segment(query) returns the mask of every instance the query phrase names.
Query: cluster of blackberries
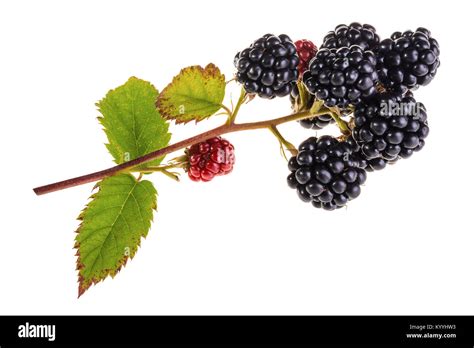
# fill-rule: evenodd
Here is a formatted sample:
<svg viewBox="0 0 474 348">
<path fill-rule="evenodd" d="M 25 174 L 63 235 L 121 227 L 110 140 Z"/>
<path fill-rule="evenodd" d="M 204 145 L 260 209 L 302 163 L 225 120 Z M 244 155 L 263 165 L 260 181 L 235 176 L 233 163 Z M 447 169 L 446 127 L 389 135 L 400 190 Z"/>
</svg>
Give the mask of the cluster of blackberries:
<svg viewBox="0 0 474 348">
<path fill-rule="evenodd" d="M 422 85 L 427 85 L 434 77 L 440 64 L 438 43 L 431 35 L 430 31 L 424 28 L 419 28 L 414 31 L 396 32 L 389 38 L 381 41 L 374 27 L 368 24 L 352 23 L 348 25 L 340 25 L 326 35 L 320 50 L 309 40 L 299 40 L 294 44 L 287 35 L 276 36 L 268 34 L 257 40 L 250 46 L 237 54 L 234 61 L 237 70 L 236 77 L 243 85 L 248 94 L 256 94 L 265 98 L 272 98 L 276 96 L 287 96 L 291 90 L 291 84 L 298 79 L 298 71 L 309 91 L 329 107 L 337 106 L 343 108 L 349 105 L 355 106 L 375 95 L 377 85 L 386 90 L 402 93 Z"/>
<path fill-rule="evenodd" d="M 339 25 L 324 38 L 323 43 L 308 65 L 301 82 L 312 97 L 304 96 L 309 105 L 298 110 L 309 110 L 315 101 L 322 100 L 326 107 L 350 118 L 347 122 L 353 133 L 340 139 L 325 136 L 309 138 L 300 145 L 298 155 L 290 159 L 289 166 L 291 173 L 288 178 L 288 185 L 297 190 L 298 195 L 304 202 L 312 202 L 313 206 L 330 210 L 339 208 L 360 194 L 360 187 L 365 181 L 367 172 L 380 170 L 402 158 L 407 158 L 424 147 L 429 131 L 425 106 L 414 99 L 412 91 L 431 82 L 440 64 L 438 43 L 427 29 L 419 28 L 414 31 L 396 32 L 390 38 L 381 41 L 374 27 L 366 24 L 353 23 L 349 25 Z M 318 130 L 333 122 L 327 114 L 322 116 L 299 121 L 303 127 Z M 293 88 L 291 97 L 292 105 L 297 105 L 300 89 Z M 333 163 L 337 163 L 335 173 Z"/>
<path fill-rule="evenodd" d="M 341 117 L 349 126 L 351 133 L 338 138 L 328 136 L 312 137 L 304 141 L 299 147 L 298 154 L 289 160 L 288 184 L 297 191 L 299 197 L 306 202 L 311 202 L 315 207 L 333 210 L 341 207 L 360 194 L 360 186 L 366 181 L 366 172 L 380 170 L 402 158 L 407 158 L 423 148 L 429 130 L 425 106 L 414 99 L 412 91 L 431 82 L 440 64 L 438 43 L 426 28 L 419 28 L 414 31 L 396 32 L 387 39 L 381 40 L 374 27 L 368 24 L 352 23 L 348 25 L 339 25 L 325 36 L 319 50 L 314 43 L 308 40 L 299 40 L 293 43 L 287 35 L 265 35 L 237 54 L 233 63 L 237 69 L 236 77 L 247 93 L 270 99 L 289 95 L 294 111 L 299 112 L 313 110 L 312 105 L 324 104 L 327 114 L 298 121 L 304 128 L 319 130 L 335 122 L 333 117 Z"/>
</svg>

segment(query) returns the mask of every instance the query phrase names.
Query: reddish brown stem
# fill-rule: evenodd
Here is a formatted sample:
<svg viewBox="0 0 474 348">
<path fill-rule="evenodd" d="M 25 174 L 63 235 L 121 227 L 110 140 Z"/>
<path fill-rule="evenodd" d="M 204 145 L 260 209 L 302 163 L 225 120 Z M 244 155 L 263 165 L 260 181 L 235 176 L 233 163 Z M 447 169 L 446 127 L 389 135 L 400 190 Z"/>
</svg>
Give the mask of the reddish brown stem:
<svg viewBox="0 0 474 348">
<path fill-rule="evenodd" d="M 308 111 L 305 111 L 274 119 L 263 121 L 249 123 L 235 124 L 225 124 L 200 134 L 168 146 L 135 159 L 107 169 L 81 176 L 39 187 L 32 189 L 37 195 L 41 195 L 100 180 L 109 176 L 122 172 L 127 172 L 132 168 L 155 159 L 213 137 L 229 133 L 246 130 L 262 129 L 288 122 L 316 116 Z M 327 113 L 327 110 L 322 110 L 319 114 Z"/>
</svg>

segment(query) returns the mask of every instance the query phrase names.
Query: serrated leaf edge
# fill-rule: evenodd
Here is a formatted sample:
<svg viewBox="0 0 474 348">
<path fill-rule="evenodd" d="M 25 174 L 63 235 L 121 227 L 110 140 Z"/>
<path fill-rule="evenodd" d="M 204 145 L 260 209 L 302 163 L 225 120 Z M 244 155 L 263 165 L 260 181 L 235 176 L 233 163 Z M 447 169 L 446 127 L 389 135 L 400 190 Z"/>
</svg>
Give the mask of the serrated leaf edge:
<svg viewBox="0 0 474 348">
<path fill-rule="evenodd" d="M 225 82 L 225 76 L 221 73 L 219 68 L 212 63 L 210 63 L 204 67 L 197 65 L 191 66 L 181 69 L 179 73 L 175 76 L 173 78 L 172 82 L 166 86 L 158 96 L 157 100 L 155 105 L 164 119 L 169 120 L 173 120 L 177 124 L 182 124 L 184 125 L 190 122 L 195 121 L 196 124 L 213 116 L 214 114 L 208 116 L 192 118 L 188 120 L 180 120 L 176 117 L 171 115 L 164 106 L 163 102 L 169 100 L 165 96 L 168 89 L 173 87 L 176 82 L 187 72 L 193 70 L 198 70 L 202 74 L 204 78 L 210 77 L 211 78 L 218 78 Z M 206 102 L 209 104 L 218 105 L 210 102 L 204 99 L 196 98 L 192 98 L 194 99 Z M 215 112 L 217 113 L 220 109 Z"/>
<path fill-rule="evenodd" d="M 73 248 L 76 249 L 76 270 L 78 273 L 78 299 L 93 285 L 95 285 L 105 280 L 109 276 L 113 279 L 121 270 L 122 268 L 126 266 L 128 259 L 132 260 L 141 245 L 141 240 L 146 238 L 148 232 L 140 238 L 137 244 L 137 250 L 123 257 L 118 263 L 118 267 L 114 270 L 106 270 L 106 276 L 98 279 L 92 277 L 88 284 L 85 284 L 85 280 L 80 271 L 85 267 L 81 262 L 80 249 L 80 243 L 76 240 Z M 87 204 L 81 211 L 77 219 L 80 223 L 78 227 L 75 231 L 76 234 L 79 234 L 83 224 L 84 215 L 86 211 L 90 206 L 90 205 L 97 196 L 101 189 L 100 182 L 99 182 L 94 185 L 93 190 L 98 190 L 90 196 Z M 153 211 L 157 211 L 157 199 L 158 193 L 157 191 L 153 202 L 152 209 Z M 154 215 L 152 215 L 150 222 L 150 229 L 154 219 Z M 136 178 L 132 176 L 136 182 L 136 183 L 132 190 L 133 190 L 139 182 Z"/>
<path fill-rule="evenodd" d="M 101 112 L 101 105 L 110 95 L 118 89 L 124 86 L 128 83 L 132 81 L 137 82 L 143 82 L 151 86 L 156 92 L 157 98 L 160 94 L 159 90 L 149 81 L 139 78 L 135 76 L 130 76 L 126 82 L 119 86 L 115 88 L 109 89 L 109 90 L 104 97 L 95 103 L 97 110 L 100 114 L 97 118 L 98 121 L 102 127 L 102 130 L 105 134 L 108 142 L 104 144 L 109 152 L 112 156 L 113 160 L 116 164 L 120 164 L 125 161 L 116 157 L 114 153 L 122 153 L 122 148 L 118 145 L 112 141 L 109 135 L 109 130 L 105 127 L 104 122 L 105 119 Z M 169 131 L 169 123 L 165 123 L 164 135 L 166 136 L 166 143 L 169 143 L 172 135 Z M 168 120 L 160 114 L 165 121 Z M 148 143 L 147 148 L 150 147 Z M 161 112 L 157 109 L 158 113 Z M 161 158 L 163 160 L 165 156 Z M 136 141 L 139 139 L 135 139 Z"/>
</svg>

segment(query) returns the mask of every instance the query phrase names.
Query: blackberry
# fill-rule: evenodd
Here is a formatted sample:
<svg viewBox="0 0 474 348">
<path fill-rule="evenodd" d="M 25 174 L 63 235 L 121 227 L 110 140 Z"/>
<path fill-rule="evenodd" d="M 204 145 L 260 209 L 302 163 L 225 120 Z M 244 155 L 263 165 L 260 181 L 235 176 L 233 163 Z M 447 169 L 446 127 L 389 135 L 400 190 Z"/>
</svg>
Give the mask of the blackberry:
<svg viewBox="0 0 474 348">
<path fill-rule="evenodd" d="M 369 103 L 358 106 L 354 112 L 354 120 L 355 126 L 352 134 L 361 147 L 361 154 L 368 160 L 376 159 L 380 157 L 384 160 L 390 162 L 394 162 L 401 158 L 409 158 L 413 153 L 422 149 L 429 132 L 426 110 L 423 104 L 419 103 L 410 95 L 403 97 L 386 93 L 379 96 Z"/>
<path fill-rule="evenodd" d="M 434 77 L 440 64 L 439 56 L 440 52 L 438 42 L 431 35 L 430 31 L 424 28 L 418 28 L 415 32 L 407 31 L 403 33 L 399 32 L 392 34 L 391 38 L 383 40 L 380 44 L 377 51 L 377 68 L 380 81 L 387 89 L 399 92 L 404 92 L 409 89 L 414 89 L 421 85 L 423 86 L 429 84 Z"/>
<path fill-rule="evenodd" d="M 321 46 L 321 48 L 332 48 L 349 47 L 353 45 L 358 45 L 364 50 L 374 50 L 379 43 L 379 38 L 374 27 L 368 24 L 362 24 L 355 22 L 348 25 L 341 24 L 336 27 L 334 31 L 330 31 L 325 37 Z"/>
<path fill-rule="evenodd" d="M 330 114 L 325 114 L 320 116 L 301 120 L 297 122 L 299 122 L 301 126 L 307 129 L 317 130 L 321 130 L 326 126 L 335 122 L 333 118 Z M 306 105 L 300 105 L 300 96 L 297 84 L 294 84 L 290 95 L 290 100 L 296 112 L 300 111 L 309 110 L 314 103 L 315 99 L 315 96 L 310 94 L 305 91 L 308 95 L 306 97 Z"/>
<path fill-rule="evenodd" d="M 345 206 L 347 202 L 358 197 L 361 191 L 360 186 L 366 181 L 366 171 L 360 167 L 360 162 L 352 155 L 355 144 L 352 140 L 341 142 L 330 136 L 322 136 L 318 138 L 311 137 L 304 141 L 298 148 L 298 154 L 289 160 L 288 166 L 291 172 L 286 181 L 290 187 L 296 189 L 298 196 L 305 202 L 311 202 L 314 207 L 332 210 Z"/>
<path fill-rule="evenodd" d="M 337 49 L 320 49 L 310 64 L 309 70 L 304 73 L 303 78 L 304 83 L 311 94 L 315 94 L 318 99 L 323 100 L 327 107 L 332 107 L 337 106 L 343 109 L 350 105 L 357 105 L 364 99 L 373 96 L 376 92 L 375 85 L 378 79 L 375 67 L 376 63 L 376 59 L 373 51 L 364 51 L 358 46 L 351 46 L 350 48 L 344 47 Z"/>
<path fill-rule="evenodd" d="M 230 142 L 220 137 L 215 137 L 193 145 L 186 151 L 188 159 L 188 166 L 187 170 L 189 178 L 194 181 L 202 181 L 206 182 L 211 180 L 216 176 L 229 174 L 232 170 L 235 162 L 234 147 Z"/>
<path fill-rule="evenodd" d="M 272 99 L 276 96 L 281 97 L 287 96 L 291 90 L 291 82 L 296 81 L 298 77 L 298 70 L 299 58 L 295 46 L 290 38 L 284 34 L 277 36 L 271 34 L 267 34 L 252 43 L 249 48 L 244 49 L 235 56 L 234 60 L 234 64 L 237 69 L 236 78 L 243 86 L 246 92 L 250 94 L 257 94 L 263 98 Z"/>
<path fill-rule="evenodd" d="M 309 40 L 303 39 L 295 42 L 295 44 L 300 61 L 298 67 L 300 77 L 308 68 L 309 63 L 314 56 L 315 56 L 317 52 L 317 48 L 315 44 Z"/>
</svg>

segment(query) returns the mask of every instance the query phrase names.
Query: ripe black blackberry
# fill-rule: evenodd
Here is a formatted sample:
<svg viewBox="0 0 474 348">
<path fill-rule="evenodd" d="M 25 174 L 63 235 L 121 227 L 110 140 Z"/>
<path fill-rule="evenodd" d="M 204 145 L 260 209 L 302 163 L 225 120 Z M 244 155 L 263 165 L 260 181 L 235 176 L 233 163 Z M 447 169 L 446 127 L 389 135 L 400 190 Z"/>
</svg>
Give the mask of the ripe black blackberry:
<svg viewBox="0 0 474 348">
<path fill-rule="evenodd" d="M 296 47 L 288 36 L 283 34 L 278 36 L 267 34 L 252 43 L 249 48 L 245 49 L 235 55 L 234 64 L 237 69 L 236 78 L 243 86 L 246 92 L 252 94 L 257 94 L 263 98 L 273 99 L 275 96 L 282 97 L 287 96 L 291 90 L 291 82 L 296 81 L 298 77 L 298 70 L 299 58 L 296 51 Z"/>
<path fill-rule="evenodd" d="M 315 94 L 318 99 L 323 100 L 327 107 L 331 107 L 336 106 L 343 109 L 350 105 L 358 105 L 363 99 L 371 97 L 376 93 L 375 85 L 378 80 L 376 69 L 376 59 L 373 51 L 364 51 L 358 46 L 351 46 L 350 48 L 344 47 L 337 49 L 322 49 L 318 51 L 315 57 L 310 63 L 309 70 L 304 73 L 303 78 L 304 83 L 311 94 Z"/>
<path fill-rule="evenodd" d="M 428 85 L 434 77 L 440 64 L 439 56 L 440 52 L 438 42 L 431 35 L 430 31 L 424 28 L 418 28 L 415 32 L 407 31 L 403 33 L 399 32 L 395 32 L 390 39 L 386 39 L 381 42 L 376 53 L 377 55 L 377 68 L 380 81 L 387 89 L 402 93 L 409 89 L 414 89 L 421 85 Z"/>
<path fill-rule="evenodd" d="M 353 45 L 358 45 L 364 50 L 374 50 L 377 46 L 380 40 L 379 36 L 378 36 L 374 27 L 368 24 L 362 24 L 355 22 L 348 25 L 341 24 L 336 27 L 334 31 L 330 31 L 324 38 L 321 48 L 332 48 L 349 47 Z"/>
<path fill-rule="evenodd" d="M 381 158 L 389 162 L 394 162 L 401 158 L 408 158 L 415 152 L 420 151 L 423 147 L 425 143 L 425 139 L 429 133 L 426 110 L 423 104 L 419 103 L 410 95 L 403 97 L 387 93 L 380 95 L 369 103 L 358 106 L 354 112 L 354 120 L 355 126 L 352 134 L 361 147 L 361 153 L 365 159 L 369 160 Z"/>
<path fill-rule="evenodd" d="M 349 141 L 339 142 L 337 139 L 330 136 L 323 136 L 319 138 L 310 137 L 301 144 L 298 149 L 298 154 L 290 159 L 288 165 L 291 172 L 287 179 L 288 185 L 292 188 L 296 189 L 298 196 L 305 202 L 312 202 L 314 207 L 332 210 L 345 206 L 347 202 L 359 196 L 361 190 L 360 186 L 366 181 L 366 171 L 360 167 L 359 161 L 353 157 L 354 145 L 353 141 Z"/>
<path fill-rule="evenodd" d="M 298 87 L 296 83 L 294 83 L 290 95 L 290 100 L 292 105 L 295 112 L 310 110 L 315 100 L 315 96 L 308 93 L 305 88 L 306 98 L 306 105 L 301 105 L 301 100 L 299 91 Z M 326 126 L 335 122 L 331 115 L 326 114 L 320 116 L 302 120 L 298 121 L 302 127 L 307 128 L 305 129 L 320 130 Z"/>
</svg>

